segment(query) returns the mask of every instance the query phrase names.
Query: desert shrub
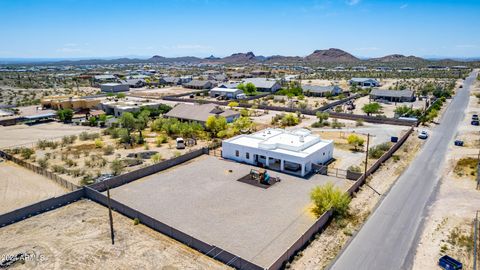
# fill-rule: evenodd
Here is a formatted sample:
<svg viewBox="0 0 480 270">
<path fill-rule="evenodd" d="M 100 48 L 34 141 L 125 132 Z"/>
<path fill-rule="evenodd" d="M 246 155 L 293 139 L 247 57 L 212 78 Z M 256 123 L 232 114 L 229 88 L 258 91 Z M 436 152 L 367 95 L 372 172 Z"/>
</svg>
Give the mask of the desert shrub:
<svg viewBox="0 0 480 270">
<path fill-rule="evenodd" d="M 100 137 L 100 134 L 98 133 L 90 133 L 83 131 L 85 132 L 80 133 L 79 138 L 81 141 L 92 140 L 96 139 Z"/>
<path fill-rule="evenodd" d="M 124 166 L 121 160 L 117 159 L 114 159 L 110 165 L 110 168 L 112 172 L 113 175 L 120 175 L 124 168 Z"/>
<path fill-rule="evenodd" d="M 388 151 L 390 148 L 391 143 L 387 142 L 386 142 L 370 148 L 368 154 L 369 158 L 377 159 L 381 157 L 384 153 Z"/>
<path fill-rule="evenodd" d="M 30 157 L 36 152 L 33 149 L 29 148 L 21 148 L 20 153 L 20 154 L 23 159 L 30 159 Z"/>
<path fill-rule="evenodd" d="M 98 148 L 102 148 L 104 146 L 104 142 L 99 138 L 97 139 L 95 139 L 95 147 Z"/>
<path fill-rule="evenodd" d="M 159 146 L 160 146 L 168 141 L 168 137 L 165 135 L 163 134 L 156 137 L 156 145 Z"/>
<path fill-rule="evenodd" d="M 151 158 L 151 159 L 153 163 L 159 163 L 162 159 L 162 155 L 158 153 L 154 154 Z"/>
<path fill-rule="evenodd" d="M 135 219 L 133 221 L 134 225 L 138 225 L 140 222 L 141 221 L 137 218 L 133 218 Z"/>
<path fill-rule="evenodd" d="M 332 209 L 335 216 L 343 217 L 348 213 L 349 204 L 351 199 L 347 193 L 343 192 L 340 188 L 336 187 L 330 182 L 326 184 L 327 185 L 314 187 L 310 193 L 310 197 L 314 205 L 314 213 L 318 216 L 322 215 L 325 212 Z"/>
<path fill-rule="evenodd" d="M 48 160 L 45 156 L 45 158 L 39 159 L 37 159 L 37 162 L 40 167 L 46 169 L 48 168 Z"/>
<path fill-rule="evenodd" d="M 346 125 L 340 122 L 336 119 L 333 119 L 331 124 L 330 126 L 335 129 L 340 129 Z"/>
<path fill-rule="evenodd" d="M 108 145 L 104 147 L 103 150 L 104 155 L 112 155 L 114 153 L 115 149 L 115 147 L 111 145 Z"/>
<path fill-rule="evenodd" d="M 54 173 L 65 174 L 67 170 L 66 169 L 66 168 L 60 165 L 54 165 L 53 164 L 52 169 Z"/>
<path fill-rule="evenodd" d="M 80 180 L 80 184 L 84 186 L 85 185 L 89 185 L 94 183 L 95 182 L 93 178 L 90 174 L 87 174 L 83 176 L 81 182 Z"/>
<path fill-rule="evenodd" d="M 358 166 L 353 165 L 349 167 L 348 166 L 347 170 L 352 172 L 361 173 L 362 171 L 362 169 Z"/>
</svg>

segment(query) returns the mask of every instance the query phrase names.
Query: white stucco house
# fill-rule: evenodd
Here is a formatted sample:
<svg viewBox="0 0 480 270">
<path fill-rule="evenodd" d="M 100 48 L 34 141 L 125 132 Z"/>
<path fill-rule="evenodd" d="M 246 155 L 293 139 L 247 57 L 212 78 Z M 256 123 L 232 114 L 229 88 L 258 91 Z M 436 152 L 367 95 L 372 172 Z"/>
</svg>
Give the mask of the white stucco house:
<svg viewBox="0 0 480 270">
<path fill-rule="evenodd" d="M 330 140 L 323 140 L 319 137 L 314 135 L 307 129 L 295 129 L 291 130 L 277 129 L 267 129 L 251 134 L 241 135 L 222 141 L 222 157 L 244 163 L 265 167 L 270 169 L 303 176 L 307 175 L 312 169 L 312 164 L 324 164 L 333 158 L 334 143 Z"/>
</svg>

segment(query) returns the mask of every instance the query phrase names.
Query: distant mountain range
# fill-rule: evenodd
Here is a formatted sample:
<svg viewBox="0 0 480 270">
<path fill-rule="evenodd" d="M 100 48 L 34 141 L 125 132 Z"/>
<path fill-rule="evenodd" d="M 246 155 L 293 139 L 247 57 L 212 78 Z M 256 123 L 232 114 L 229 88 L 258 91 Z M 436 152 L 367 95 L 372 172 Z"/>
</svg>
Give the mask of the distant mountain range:
<svg viewBox="0 0 480 270">
<path fill-rule="evenodd" d="M 293 64 L 330 65 L 334 64 L 343 65 L 379 65 L 383 64 L 388 65 L 394 64 L 411 65 L 419 65 L 432 63 L 448 65 L 449 64 L 463 63 L 471 61 L 477 61 L 480 59 L 426 59 L 414 56 L 406 56 L 398 54 L 393 54 L 378 58 L 360 59 L 345 51 L 335 48 L 321 50 L 316 50 L 312 53 L 304 57 L 296 56 L 283 56 L 279 55 L 269 56 L 256 56 L 253 52 L 241 53 L 235 53 L 229 56 L 221 58 L 212 55 L 205 58 L 201 58 L 192 56 L 176 57 L 167 57 L 156 55 L 150 58 L 127 58 L 105 59 L 58 60 L 44 61 L 37 59 L 28 62 L 28 59 L 24 59 L 20 62 L 0 60 L 0 64 L 32 64 L 77 65 L 106 64 L 152 63 L 185 63 L 198 64 L 202 63 L 209 64 L 246 64 L 261 63 L 272 64 L 276 63 L 281 64 Z"/>
</svg>

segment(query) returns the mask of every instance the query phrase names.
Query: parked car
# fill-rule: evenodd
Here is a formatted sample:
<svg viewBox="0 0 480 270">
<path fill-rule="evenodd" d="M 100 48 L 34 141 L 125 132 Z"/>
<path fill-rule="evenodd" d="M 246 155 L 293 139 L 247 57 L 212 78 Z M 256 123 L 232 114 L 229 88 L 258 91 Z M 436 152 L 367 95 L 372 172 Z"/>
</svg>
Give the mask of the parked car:
<svg viewBox="0 0 480 270">
<path fill-rule="evenodd" d="M 463 146 L 464 144 L 465 143 L 461 140 L 455 140 L 454 143 L 454 145 L 459 146 Z"/>
<path fill-rule="evenodd" d="M 111 174 L 103 174 L 101 175 L 97 178 L 95 179 L 95 183 L 97 183 L 105 181 L 115 176 Z"/>
<path fill-rule="evenodd" d="M 425 131 L 421 131 L 418 136 L 418 138 L 423 139 L 427 139 L 428 137 L 428 133 Z"/>
<path fill-rule="evenodd" d="M 176 139 L 176 148 L 179 149 L 185 149 L 185 142 L 183 138 L 180 137 Z"/>
<path fill-rule="evenodd" d="M 439 259 L 438 264 L 442 269 L 449 270 L 458 270 L 463 269 L 463 264 L 458 261 L 454 259 L 447 255 L 444 255 Z"/>
<path fill-rule="evenodd" d="M 480 125 L 480 124 L 479 120 L 472 120 L 471 123 L 471 125 L 478 126 Z"/>
</svg>

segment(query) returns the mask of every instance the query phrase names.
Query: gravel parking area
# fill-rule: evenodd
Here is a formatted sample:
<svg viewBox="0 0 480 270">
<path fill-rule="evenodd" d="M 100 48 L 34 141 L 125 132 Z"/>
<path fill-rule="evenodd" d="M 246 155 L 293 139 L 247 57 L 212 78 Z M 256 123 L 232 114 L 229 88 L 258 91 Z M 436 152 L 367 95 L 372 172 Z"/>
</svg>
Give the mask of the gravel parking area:
<svg viewBox="0 0 480 270">
<path fill-rule="evenodd" d="M 189 162 L 111 190 L 112 198 L 155 218 L 166 224 L 206 242 L 224 249 L 238 256 L 264 267 L 268 267 L 302 235 L 317 220 L 310 210 L 311 206 L 309 195 L 310 190 L 317 185 L 322 185 L 330 181 L 343 189 L 347 189 L 351 182 L 338 178 L 316 175 L 307 180 L 276 172 L 269 171 L 273 177 L 280 177 L 282 181 L 267 189 L 260 188 L 236 181 L 250 172 L 251 166 L 208 156 L 203 156 Z"/>
</svg>

